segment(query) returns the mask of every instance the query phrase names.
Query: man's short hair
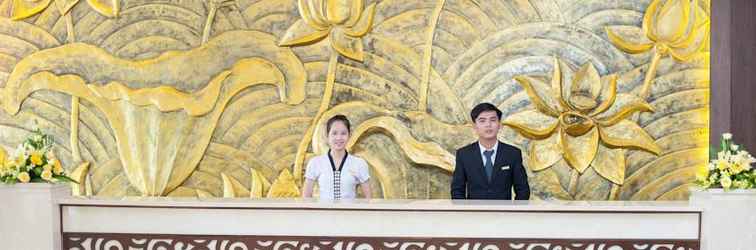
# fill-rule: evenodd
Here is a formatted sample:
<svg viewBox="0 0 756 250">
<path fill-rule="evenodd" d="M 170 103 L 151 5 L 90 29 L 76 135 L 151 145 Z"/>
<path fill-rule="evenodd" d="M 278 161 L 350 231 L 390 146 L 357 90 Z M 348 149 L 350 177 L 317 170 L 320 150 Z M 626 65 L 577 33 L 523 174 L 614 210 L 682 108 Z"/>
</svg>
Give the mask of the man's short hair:
<svg viewBox="0 0 756 250">
<path fill-rule="evenodd" d="M 502 116 L 502 112 L 494 105 L 490 103 L 480 103 L 473 108 L 470 114 L 471 117 L 474 124 L 475 121 L 481 113 L 488 111 L 495 111 L 497 116 L 498 120 L 501 120 Z"/>
</svg>

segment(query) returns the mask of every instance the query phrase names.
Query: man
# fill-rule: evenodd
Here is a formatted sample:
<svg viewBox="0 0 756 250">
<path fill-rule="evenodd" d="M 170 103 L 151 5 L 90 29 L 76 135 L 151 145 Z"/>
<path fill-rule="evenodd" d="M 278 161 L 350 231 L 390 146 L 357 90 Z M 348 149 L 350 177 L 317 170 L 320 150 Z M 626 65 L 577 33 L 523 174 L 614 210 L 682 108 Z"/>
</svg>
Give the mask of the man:
<svg viewBox="0 0 756 250">
<path fill-rule="evenodd" d="M 498 141 L 497 136 L 500 128 L 502 112 L 495 106 L 489 103 L 481 103 L 473 108 L 470 115 L 474 124 L 474 129 L 478 137 L 478 141 L 457 150 L 456 155 L 456 164 L 451 185 L 451 199 L 488 199 L 511 200 L 513 187 L 516 200 L 529 200 L 530 190 L 527 175 L 522 165 L 521 151 L 515 147 Z"/>
</svg>

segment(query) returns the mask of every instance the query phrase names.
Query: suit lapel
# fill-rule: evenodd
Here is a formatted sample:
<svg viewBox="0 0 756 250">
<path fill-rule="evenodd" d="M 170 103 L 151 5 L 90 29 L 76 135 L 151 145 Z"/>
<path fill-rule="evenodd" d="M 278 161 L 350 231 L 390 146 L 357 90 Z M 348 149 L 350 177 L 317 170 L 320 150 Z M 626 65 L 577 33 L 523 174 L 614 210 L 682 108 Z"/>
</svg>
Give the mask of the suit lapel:
<svg viewBox="0 0 756 250">
<path fill-rule="evenodd" d="M 480 146 L 478 142 L 476 142 L 473 148 L 473 152 L 471 152 L 472 171 L 477 175 L 481 183 L 488 185 L 488 182 L 487 177 L 484 171 L 484 167 L 482 158 L 480 152 Z"/>
<path fill-rule="evenodd" d="M 506 158 L 505 155 L 504 148 L 505 148 L 501 142 L 497 142 L 498 144 L 496 152 L 496 155 L 492 171 L 492 174 L 491 183 L 498 183 L 496 182 L 497 180 L 499 175 L 500 169 L 501 166 L 505 165 Z"/>
</svg>

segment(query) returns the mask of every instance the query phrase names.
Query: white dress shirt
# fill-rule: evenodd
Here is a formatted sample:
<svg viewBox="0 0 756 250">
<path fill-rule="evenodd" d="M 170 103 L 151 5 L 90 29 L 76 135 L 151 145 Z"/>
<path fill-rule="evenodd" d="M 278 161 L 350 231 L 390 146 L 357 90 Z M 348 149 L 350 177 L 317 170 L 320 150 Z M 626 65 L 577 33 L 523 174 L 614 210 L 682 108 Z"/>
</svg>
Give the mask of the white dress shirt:
<svg viewBox="0 0 756 250">
<path fill-rule="evenodd" d="M 492 165 L 493 166 L 494 166 L 499 142 L 497 141 L 492 149 L 486 149 L 483 145 L 478 142 L 480 150 L 480 154 L 483 161 L 483 166 L 481 167 L 484 167 L 487 161 L 490 160 Z M 491 159 L 486 159 L 484 152 L 488 150 L 493 150 L 493 154 L 491 155 Z"/>
<path fill-rule="evenodd" d="M 340 199 L 352 199 L 356 198 L 356 186 L 367 182 L 370 178 L 368 164 L 362 159 L 354 155 L 348 154 L 341 168 L 338 172 L 338 176 L 336 176 L 330 161 L 328 153 L 312 158 L 308 163 L 305 173 L 305 178 L 316 182 L 319 188 L 319 199 L 331 200 Z M 335 196 L 337 191 L 340 197 Z"/>
</svg>

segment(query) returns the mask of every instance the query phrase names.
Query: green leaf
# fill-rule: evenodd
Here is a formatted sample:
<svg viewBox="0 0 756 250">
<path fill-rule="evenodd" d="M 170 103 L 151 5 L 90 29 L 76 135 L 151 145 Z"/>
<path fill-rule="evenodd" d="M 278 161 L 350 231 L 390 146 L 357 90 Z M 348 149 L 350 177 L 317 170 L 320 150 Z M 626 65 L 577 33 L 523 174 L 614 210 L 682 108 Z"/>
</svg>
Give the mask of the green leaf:
<svg viewBox="0 0 756 250">
<path fill-rule="evenodd" d="M 32 172 L 38 176 L 42 176 L 41 175 L 43 171 L 42 167 L 34 167 L 32 170 Z"/>
</svg>

